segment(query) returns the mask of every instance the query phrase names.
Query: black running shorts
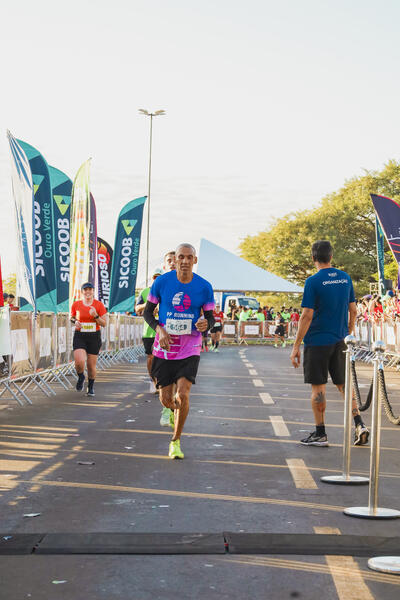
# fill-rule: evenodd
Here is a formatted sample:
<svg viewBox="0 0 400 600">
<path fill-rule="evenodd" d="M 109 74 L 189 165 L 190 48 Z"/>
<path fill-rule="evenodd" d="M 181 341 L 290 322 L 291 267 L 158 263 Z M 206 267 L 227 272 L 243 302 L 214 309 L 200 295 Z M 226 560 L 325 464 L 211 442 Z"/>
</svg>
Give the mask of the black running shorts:
<svg viewBox="0 0 400 600">
<path fill-rule="evenodd" d="M 275 335 L 277 335 L 283 337 L 284 337 L 285 333 L 285 329 L 283 324 L 281 324 L 277 326 L 275 330 Z"/>
<path fill-rule="evenodd" d="M 154 337 L 150 338 L 147 338 L 143 337 L 142 339 L 145 352 L 146 355 L 151 355 L 155 338 Z"/>
<path fill-rule="evenodd" d="M 157 388 L 162 388 L 177 382 L 180 378 L 184 377 L 194 385 L 200 360 L 199 356 L 195 355 L 182 359 L 174 360 L 170 360 L 154 357 L 152 364 L 151 373 L 152 378 L 155 380 Z"/>
<path fill-rule="evenodd" d="M 73 339 L 73 350 L 83 349 L 88 353 L 86 354 L 98 355 L 102 344 L 101 339 L 101 334 L 100 330 L 95 332 L 85 332 L 75 331 Z"/>
<path fill-rule="evenodd" d="M 343 340 L 332 345 L 316 346 L 305 346 L 304 351 L 303 365 L 304 369 L 304 382 L 309 384 L 316 385 L 326 384 L 328 379 L 328 373 L 330 374 L 332 381 L 335 385 L 344 385 L 345 381 L 345 355 L 346 345 Z"/>
<path fill-rule="evenodd" d="M 222 332 L 222 326 L 220 323 L 219 325 L 215 325 L 211 328 L 210 332 L 213 333 Z"/>
</svg>

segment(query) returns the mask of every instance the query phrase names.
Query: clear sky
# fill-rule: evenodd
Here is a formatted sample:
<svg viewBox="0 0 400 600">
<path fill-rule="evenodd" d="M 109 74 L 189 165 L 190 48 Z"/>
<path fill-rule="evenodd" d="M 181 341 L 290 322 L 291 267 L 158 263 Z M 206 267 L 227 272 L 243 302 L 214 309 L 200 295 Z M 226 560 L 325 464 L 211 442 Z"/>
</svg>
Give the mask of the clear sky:
<svg viewBox="0 0 400 600">
<path fill-rule="evenodd" d="M 0 253 L 5 273 L 15 271 L 14 223 L 6 129 L 39 149 L 49 163 L 74 177 L 81 162 L 92 156 L 91 186 L 98 208 L 98 233 L 113 245 L 117 213 L 128 200 L 147 194 L 148 120 L 137 112 L 139 108 L 166 110 L 167 114 L 154 120 L 151 251 L 150 263 L 155 266 L 164 252 L 183 240 L 198 243 L 202 236 L 235 252 L 242 237 L 265 229 L 271 219 L 295 209 L 308 208 L 364 169 L 380 169 L 389 158 L 400 159 L 399 93 L 400 3 L 396 0 L 201 0 L 70 0 L 64 3 L 57 0 L 4 0 L 0 4 L 0 39 L 2 92 L 0 98 L 0 197 L 2 205 L 0 228 Z"/>
</svg>

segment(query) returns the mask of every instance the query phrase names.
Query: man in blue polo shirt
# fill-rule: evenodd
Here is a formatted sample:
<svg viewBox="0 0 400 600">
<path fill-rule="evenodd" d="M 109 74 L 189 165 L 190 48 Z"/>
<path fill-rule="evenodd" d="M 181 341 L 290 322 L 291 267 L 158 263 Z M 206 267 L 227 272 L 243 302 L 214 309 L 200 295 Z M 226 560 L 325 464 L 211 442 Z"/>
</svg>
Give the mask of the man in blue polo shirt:
<svg viewBox="0 0 400 600">
<path fill-rule="evenodd" d="M 329 241 L 316 241 L 312 247 L 312 256 L 317 272 L 306 280 L 302 303 L 303 310 L 299 322 L 298 331 L 291 355 L 291 362 L 295 368 L 300 367 L 300 347 L 304 338 L 304 381 L 312 386 L 311 402 L 315 420 L 316 430 L 300 442 L 305 445 L 328 446 L 328 441 L 325 429 L 326 389 L 328 374 L 341 393 L 344 394 L 345 374 L 345 347 L 344 338 L 353 331 L 357 312 L 352 281 L 348 274 L 331 266 L 333 250 Z M 363 422 L 353 396 L 353 415 L 355 426 L 355 445 L 362 445 L 368 442 L 369 433 Z"/>
</svg>

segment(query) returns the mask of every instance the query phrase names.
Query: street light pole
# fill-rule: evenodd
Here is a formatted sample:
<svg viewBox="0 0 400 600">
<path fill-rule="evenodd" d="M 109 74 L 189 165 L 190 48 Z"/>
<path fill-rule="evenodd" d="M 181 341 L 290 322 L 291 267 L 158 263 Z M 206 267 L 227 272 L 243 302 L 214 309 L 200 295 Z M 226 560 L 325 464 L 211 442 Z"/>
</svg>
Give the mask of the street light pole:
<svg viewBox="0 0 400 600">
<path fill-rule="evenodd" d="M 149 156 L 148 188 L 147 203 L 147 235 L 146 258 L 146 288 L 149 284 L 149 252 L 150 230 L 150 210 L 151 188 L 151 177 L 152 155 L 152 121 L 154 116 L 160 116 L 165 114 L 165 110 L 159 110 L 152 113 L 144 109 L 139 109 L 140 113 L 150 117 L 150 133 Z"/>
</svg>

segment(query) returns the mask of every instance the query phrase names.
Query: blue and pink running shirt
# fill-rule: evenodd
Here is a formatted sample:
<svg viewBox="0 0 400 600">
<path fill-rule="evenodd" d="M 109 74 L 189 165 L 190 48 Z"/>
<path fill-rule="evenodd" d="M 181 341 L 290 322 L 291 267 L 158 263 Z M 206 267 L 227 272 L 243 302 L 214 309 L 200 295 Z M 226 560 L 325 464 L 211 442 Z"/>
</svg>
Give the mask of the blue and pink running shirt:
<svg viewBox="0 0 400 600">
<path fill-rule="evenodd" d="M 201 277 L 194 273 L 191 283 L 182 283 L 178 280 L 176 271 L 171 271 L 157 278 L 154 282 L 148 296 L 148 301 L 159 305 L 159 324 L 167 330 L 171 337 L 172 343 L 168 352 L 160 347 L 158 332 L 156 335 L 153 348 L 153 355 L 157 357 L 172 360 L 177 360 L 200 354 L 202 338 L 201 333 L 194 327 L 201 314 L 201 308 L 205 311 L 214 309 L 214 299 L 212 285 Z"/>
</svg>

